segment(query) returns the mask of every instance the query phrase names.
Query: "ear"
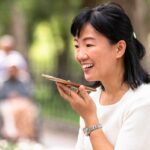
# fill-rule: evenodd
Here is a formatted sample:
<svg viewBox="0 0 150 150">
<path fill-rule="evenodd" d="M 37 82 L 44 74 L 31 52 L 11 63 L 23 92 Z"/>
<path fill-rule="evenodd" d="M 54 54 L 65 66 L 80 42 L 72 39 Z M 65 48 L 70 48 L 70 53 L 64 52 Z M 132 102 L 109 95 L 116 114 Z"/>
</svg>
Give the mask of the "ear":
<svg viewBox="0 0 150 150">
<path fill-rule="evenodd" d="M 123 57 L 124 54 L 126 49 L 126 42 L 124 40 L 120 40 L 116 45 L 116 58 L 119 58 Z"/>
</svg>

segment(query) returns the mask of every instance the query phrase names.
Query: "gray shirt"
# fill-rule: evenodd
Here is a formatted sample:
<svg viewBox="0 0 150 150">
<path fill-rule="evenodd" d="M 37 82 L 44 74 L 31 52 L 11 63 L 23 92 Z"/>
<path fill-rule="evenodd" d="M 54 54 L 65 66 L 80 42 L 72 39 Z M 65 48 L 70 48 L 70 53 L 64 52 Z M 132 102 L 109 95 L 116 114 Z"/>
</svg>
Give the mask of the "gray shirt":
<svg viewBox="0 0 150 150">
<path fill-rule="evenodd" d="M 17 80 L 10 79 L 6 81 L 5 81 L 1 87 L 0 90 L 0 100 L 3 99 L 10 98 L 8 97 L 20 96 L 27 97 L 31 97 L 31 94 L 29 86 L 28 86 L 24 83 L 19 80 L 15 79 Z"/>
</svg>

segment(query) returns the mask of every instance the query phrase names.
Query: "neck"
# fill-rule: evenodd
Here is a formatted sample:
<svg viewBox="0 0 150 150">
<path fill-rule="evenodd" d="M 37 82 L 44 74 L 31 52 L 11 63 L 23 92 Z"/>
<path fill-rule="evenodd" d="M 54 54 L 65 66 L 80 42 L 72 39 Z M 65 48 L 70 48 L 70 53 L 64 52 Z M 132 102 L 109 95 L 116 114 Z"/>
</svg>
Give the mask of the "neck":
<svg viewBox="0 0 150 150">
<path fill-rule="evenodd" d="M 104 92 L 110 95 L 116 95 L 114 94 L 121 90 L 123 90 L 126 86 L 127 88 L 127 84 L 121 80 L 120 81 L 118 80 L 111 80 L 113 81 L 108 82 L 110 81 L 102 82 L 102 83 L 104 87 Z"/>
<path fill-rule="evenodd" d="M 115 72 L 110 74 L 110 75 L 106 77 L 101 81 L 103 85 L 105 90 L 104 89 L 105 93 L 106 93 L 110 95 L 115 95 L 118 91 L 122 90 L 121 91 L 129 88 L 127 84 L 127 83 L 124 82 L 124 71 L 123 67 L 121 67 L 117 69 L 116 70 Z"/>
<path fill-rule="evenodd" d="M 119 85 L 119 83 L 114 83 L 114 84 L 109 86 L 105 86 L 105 90 L 103 91 L 102 92 L 100 98 L 100 103 L 103 105 L 110 105 L 115 103 L 119 101 L 126 92 L 128 91 L 129 87 L 124 81 L 124 83 L 122 82 L 121 84 L 121 81 Z"/>
<path fill-rule="evenodd" d="M 129 88 L 128 84 L 124 82 L 124 73 L 123 69 L 118 70 L 114 72 L 116 73 L 111 74 L 108 78 L 108 76 L 104 79 L 101 81 L 104 87 L 104 91 L 102 91 L 100 99 L 100 103 L 103 105 L 108 105 L 113 104 L 119 101 L 124 94 L 126 93 Z"/>
</svg>

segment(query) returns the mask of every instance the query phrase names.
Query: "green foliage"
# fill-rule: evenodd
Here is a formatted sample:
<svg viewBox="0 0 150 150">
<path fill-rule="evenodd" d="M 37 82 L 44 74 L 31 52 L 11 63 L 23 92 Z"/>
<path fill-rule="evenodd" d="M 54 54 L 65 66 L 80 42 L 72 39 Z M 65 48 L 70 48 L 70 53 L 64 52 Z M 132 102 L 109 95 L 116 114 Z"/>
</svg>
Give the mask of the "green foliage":
<svg viewBox="0 0 150 150">
<path fill-rule="evenodd" d="M 56 90 L 54 84 L 50 83 L 47 85 L 43 85 L 43 84 L 36 86 L 35 100 L 40 104 L 42 113 L 45 117 L 55 118 L 60 119 L 64 121 L 71 122 L 77 124 L 79 120 L 79 116 L 74 112 L 69 104 L 65 101 L 60 96 Z"/>
<path fill-rule="evenodd" d="M 38 150 L 36 149 L 41 150 L 46 150 L 47 148 L 43 145 L 35 141 L 21 139 L 21 140 L 17 142 L 13 142 L 5 140 L 2 140 L 1 138 L 0 143 L 0 150 L 24 150 L 22 149 L 31 150 L 36 150 L 34 149 Z"/>
<path fill-rule="evenodd" d="M 29 53 L 30 61 L 31 61 L 33 66 L 38 65 L 38 69 L 42 69 L 41 71 L 46 68 L 47 69 L 54 72 L 56 67 L 57 62 L 56 55 L 57 52 L 55 46 L 53 35 L 52 31 L 51 26 L 48 22 L 40 22 L 42 23 L 38 24 L 35 30 L 34 35 L 34 40 Z M 57 45 L 59 47 L 61 47 L 61 43 L 59 41 Z"/>
<path fill-rule="evenodd" d="M 0 140 L 0 150 L 16 150 L 16 144 L 13 142 L 9 142 L 5 140 Z"/>
<path fill-rule="evenodd" d="M 0 24 L 0 33 L 1 35 L 5 33 L 5 31 L 9 30 L 8 29 L 8 25 L 10 21 L 10 12 L 11 14 L 10 5 L 10 1 L 6 0 L 5 2 L 5 0 L 1 0 L 0 3 L 0 21 L 1 19 Z"/>
<path fill-rule="evenodd" d="M 29 42 L 29 49 L 28 54 L 29 58 L 29 62 L 35 85 L 36 89 L 35 90 L 35 98 L 41 105 L 43 114 L 50 116 L 53 116 L 67 119 L 77 122 L 79 116 L 71 109 L 70 105 L 60 98 L 53 85 L 51 88 L 47 81 L 43 81 L 41 75 L 43 73 L 51 74 L 52 75 L 56 74 L 60 54 L 66 53 L 65 57 L 67 64 L 65 64 L 67 68 L 63 73 L 67 71 L 71 74 L 73 81 L 76 77 L 76 79 L 80 79 L 81 72 L 79 66 L 75 63 L 73 53 L 72 41 L 70 33 L 70 25 L 73 17 L 78 11 L 81 4 L 80 0 L 29 0 L 0 0 L 0 16 L 1 20 L 0 25 L 0 34 L 9 33 L 12 27 L 11 20 L 11 12 L 14 6 L 18 8 L 25 16 L 25 21 L 27 24 L 27 29 L 25 30 L 27 35 L 27 39 Z M 59 64 L 63 66 L 63 62 Z"/>
<path fill-rule="evenodd" d="M 55 16 L 51 18 L 50 22 L 43 22 L 39 23 L 35 29 L 34 34 L 34 40 L 29 52 L 30 62 L 33 65 L 32 70 L 36 68 L 37 65 L 37 68 L 42 71 L 41 72 L 46 70 L 46 72 L 51 72 L 54 74 L 55 74 L 57 66 L 58 57 L 59 53 L 62 53 L 64 49 L 64 43 L 61 35 L 62 29 L 60 28 L 59 17 L 57 16 Z M 71 36 L 69 32 L 65 31 L 70 35 L 67 36 L 71 37 L 69 39 L 69 53 L 68 64 L 70 67 L 70 74 L 75 75 L 77 76 L 74 78 L 78 78 L 81 74 L 81 72 L 79 66 L 75 61 L 74 58 L 74 49 Z M 72 73 L 76 70 L 76 74 Z"/>
</svg>

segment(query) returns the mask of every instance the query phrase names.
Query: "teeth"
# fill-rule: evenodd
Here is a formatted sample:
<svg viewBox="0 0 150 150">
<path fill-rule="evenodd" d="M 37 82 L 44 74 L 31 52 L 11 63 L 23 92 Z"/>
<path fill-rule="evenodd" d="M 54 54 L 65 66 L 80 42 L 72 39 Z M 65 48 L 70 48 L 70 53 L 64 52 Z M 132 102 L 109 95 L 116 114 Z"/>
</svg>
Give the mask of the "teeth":
<svg viewBox="0 0 150 150">
<path fill-rule="evenodd" d="M 82 66 L 83 68 L 84 69 L 89 68 L 93 66 L 93 64 L 86 64 Z"/>
</svg>

